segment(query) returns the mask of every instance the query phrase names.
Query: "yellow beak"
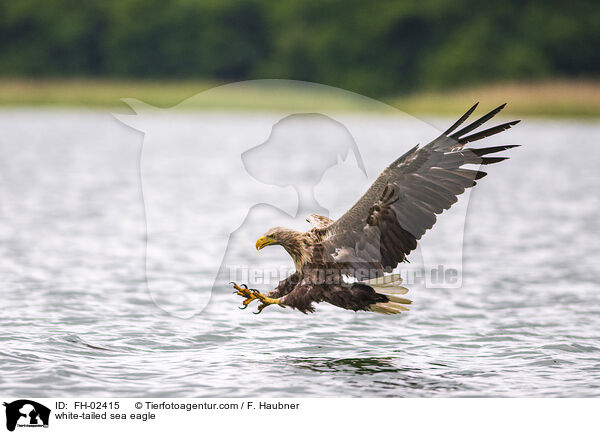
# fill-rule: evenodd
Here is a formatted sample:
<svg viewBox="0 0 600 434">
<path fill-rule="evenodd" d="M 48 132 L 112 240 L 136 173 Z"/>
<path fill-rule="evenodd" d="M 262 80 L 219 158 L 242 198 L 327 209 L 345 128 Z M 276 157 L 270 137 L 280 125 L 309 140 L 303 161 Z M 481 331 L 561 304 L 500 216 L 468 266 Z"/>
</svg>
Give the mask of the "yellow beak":
<svg viewBox="0 0 600 434">
<path fill-rule="evenodd" d="M 256 250 L 260 250 L 266 246 L 271 245 L 276 243 L 276 240 L 272 238 L 266 236 L 262 236 L 264 237 L 259 238 L 256 243 Z"/>
</svg>

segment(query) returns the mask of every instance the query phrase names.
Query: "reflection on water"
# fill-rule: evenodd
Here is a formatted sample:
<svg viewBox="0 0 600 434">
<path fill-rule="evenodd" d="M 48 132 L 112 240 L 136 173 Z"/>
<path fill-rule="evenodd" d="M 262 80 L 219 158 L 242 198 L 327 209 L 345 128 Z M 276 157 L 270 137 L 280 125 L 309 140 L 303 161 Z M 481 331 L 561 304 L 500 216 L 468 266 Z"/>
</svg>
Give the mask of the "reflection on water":
<svg viewBox="0 0 600 434">
<path fill-rule="evenodd" d="M 344 378 L 352 384 L 364 386 L 366 390 L 355 390 L 351 392 L 351 396 L 360 396 L 374 389 L 380 391 L 378 396 L 403 396 L 410 394 L 410 390 L 435 391 L 444 391 L 461 390 L 461 382 L 446 379 L 443 374 L 439 376 L 429 376 L 425 367 L 423 369 L 414 367 L 403 366 L 400 358 L 394 357 L 377 358 L 371 357 L 364 358 L 331 359 L 325 358 L 298 358 L 289 359 L 289 362 L 293 367 L 318 373 L 320 377 L 326 374 L 337 376 Z M 430 365 L 436 365 L 444 367 L 442 364 L 430 363 Z"/>
<path fill-rule="evenodd" d="M 293 364 L 300 368 L 312 370 L 316 372 L 340 372 L 345 371 L 360 375 L 384 372 L 399 372 L 409 370 L 406 368 L 399 368 L 395 367 L 393 361 L 396 359 L 388 358 L 360 358 L 338 359 L 306 358 L 292 359 Z"/>
<path fill-rule="evenodd" d="M 0 111 L 0 228 L 0 366 L 3 392 L 17 396 L 361 396 L 600 396 L 600 293 L 598 289 L 600 248 L 600 196 L 600 125 L 594 123 L 525 121 L 502 137 L 503 142 L 524 144 L 507 162 L 492 168 L 471 195 L 465 231 L 464 287 L 435 289 L 409 284 L 413 306 L 408 314 L 393 318 L 345 311 L 324 304 L 311 316 L 285 309 L 269 309 L 257 316 L 241 310 L 229 286 L 216 287 L 204 312 L 186 320 L 175 315 L 199 291 L 210 288 L 211 281 L 202 270 L 213 258 L 201 259 L 197 270 L 183 270 L 175 285 L 159 295 L 160 309 L 150 296 L 144 280 L 145 223 L 139 172 L 139 154 L 142 137 L 105 114 L 89 112 Z M 287 265 L 290 259 L 276 248 L 258 256 L 252 247 L 257 236 L 280 222 L 264 217 L 247 220 L 229 253 L 241 264 Z M 444 256 L 444 228 L 451 227 L 457 217 L 450 211 L 436 226 L 438 254 Z M 184 113 L 162 121 L 165 125 L 195 123 L 209 115 Z M 377 122 L 378 132 L 395 122 L 392 118 L 363 118 L 363 134 Z M 168 251 L 160 259 L 176 268 L 185 253 Z M 235 194 L 237 177 L 230 176 L 222 194 Z M 211 230 L 220 223 L 219 213 L 197 216 L 212 221 Z M 423 138 L 415 138 L 397 145 L 399 154 Z M 360 149 L 364 158 L 378 158 L 377 144 L 373 149 Z M 219 167 L 219 152 L 211 150 L 211 166 Z M 252 115 L 239 115 L 239 122 L 252 122 Z M 411 132 L 414 124 L 405 119 L 401 126 Z M 231 122 L 212 114 L 209 122 Z M 434 120 L 437 126 L 446 126 L 449 120 Z"/>
</svg>

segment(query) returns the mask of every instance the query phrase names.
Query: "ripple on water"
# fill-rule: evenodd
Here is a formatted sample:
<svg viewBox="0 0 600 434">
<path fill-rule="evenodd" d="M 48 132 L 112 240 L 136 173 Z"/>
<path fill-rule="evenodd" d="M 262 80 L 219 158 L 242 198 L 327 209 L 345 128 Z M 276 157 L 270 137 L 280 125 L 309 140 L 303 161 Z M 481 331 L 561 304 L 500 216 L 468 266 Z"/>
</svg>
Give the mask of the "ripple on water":
<svg viewBox="0 0 600 434">
<path fill-rule="evenodd" d="M 204 271 L 210 254 L 199 248 L 200 261 L 179 275 L 165 278 L 178 287 L 156 295 L 160 309 L 149 294 L 145 279 L 146 226 L 139 171 L 139 137 L 106 113 L 15 111 L 0 113 L 1 146 L 0 293 L 0 367 L 7 396 L 181 396 L 379 396 L 383 397 L 512 396 L 600 396 L 600 337 L 598 249 L 600 242 L 597 190 L 600 180 L 600 123 L 525 121 L 505 136 L 507 141 L 524 144 L 507 163 L 493 168 L 471 195 L 465 229 L 463 288 L 431 289 L 409 284 L 414 303 L 410 312 L 399 317 L 384 317 L 319 305 L 317 314 L 308 316 L 286 309 L 267 309 L 259 317 L 238 309 L 239 302 L 225 284 L 216 287 L 206 310 L 186 320 L 170 315 L 164 309 L 187 316 L 195 306 L 185 304 L 210 284 L 212 276 Z M 198 125 L 230 125 L 231 121 L 254 123 L 253 115 L 182 114 L 156 118 L 152 124 L 167 138 L 174 123 L 188 129 Z M 243 227 L 236 264 L 256 264 L 265 259 L 252 252 L 253 239 L 276 222 L 257 221 Z M 413 122 L 365 117 L 361 124 L 365 133 L 391 131 L 400 124 L 406 132 L 406 147 L 422 138 Z M 235 177 L 227 177 L 225 194 L 233 193 L 232 208 L 243 194 L 256 203 L 266 202 L 262 190 L 250 191 Z M 161 273 L 174 268 L 190 255 L 175 244 L 161 250 Z M 224 215 L 206 212 L 193 215 L 194 219 L 217 234 Z M 459 214 L 448 213 L 439 219 L 439 226 L 465 225 Z M 211 171 L 227 165 L 220 152 L 211 152 Z M 235 128 L 225 128 L 223 147 L 239 140 Z M 361 151 L 376 161 L 381 155 L 379 142 Z M 287 266 L 287 258 L 274 252 L 268 265 Z M 300 156 L 285 163 L 309 168 L 310 159 Z M 194 195 L 197 200 L 213 201 L 209 193 Z M 167 160 L 159 160 L 156 169 L 166 169 Z M 159 218 L 172 219 L 171 210 Z M 579 152 L 564 153 L 575 145 Z M 169 191 L 176 200 L 181 191 Z"/>
</svg>

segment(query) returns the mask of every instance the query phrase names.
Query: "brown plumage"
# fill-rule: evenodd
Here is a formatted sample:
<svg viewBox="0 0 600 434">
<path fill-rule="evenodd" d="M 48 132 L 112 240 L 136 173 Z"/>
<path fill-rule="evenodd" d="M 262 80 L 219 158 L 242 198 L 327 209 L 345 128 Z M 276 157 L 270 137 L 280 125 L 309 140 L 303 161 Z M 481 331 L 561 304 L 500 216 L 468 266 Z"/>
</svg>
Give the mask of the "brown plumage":
<svg viewBox="0 0 600 434">
<path fill-rule="evenodd" d="M 394 270 L 416 246 L 423 234 L 435 224 L 437 216 L 457 201 L 457 197 L 487 174 L 483 170 L 462 168 L 465 164 L 484 165 L 500 162 L 509 157 L 485 157 L 519 145 L 506 145 L 483 148 L 464 148 L 465 144 L 504 131 L 520 121 L 508 122 L 479 132 L 471 133 L 498 113 L 505 105 L 501 106 L 454 133 L 476 108 L 476 104 L 444 133 L 422 148 L 416 146 L 390 164 L 378 177 L 363 196 L 337 221 L 313 214 L 306 219 L 314 227 L 305 233 L 276 226 L 257 241 L 257 250 L 269 245 L 281 245 L 293 259 L 296 269 L 294 274 L 280 282 L 276 288 L 265 296 L 253 296 L 264 302 L 259 311 L 270 303 L 293 307 L 305 313 L 314 311 L 313 303 L 326 302 L 350 310 L 368 310 L 386 314 L 403 312 L 410 300 L 398 296 L 407 292 L 396 275 L 384 277 L 384 273 Z M 357 282 L 349 283 L 344 280 L 344 276 L 354 277 Z"/>
</svg>

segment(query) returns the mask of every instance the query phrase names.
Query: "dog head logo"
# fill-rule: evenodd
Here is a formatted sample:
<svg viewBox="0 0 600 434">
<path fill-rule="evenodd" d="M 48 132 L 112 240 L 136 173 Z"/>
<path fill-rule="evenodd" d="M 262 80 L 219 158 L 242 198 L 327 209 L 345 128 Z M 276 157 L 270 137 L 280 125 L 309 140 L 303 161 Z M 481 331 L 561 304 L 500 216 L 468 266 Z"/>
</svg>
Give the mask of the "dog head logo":
<svg viewBox="0 0 600 434">
<path fill-rule="evenodd" d="M 269 226 L 280 225 L 308 229 L 304 217 L 315 213 L 337 218 L 347 211 L 387 165 L 425 137 L 437 138 L 439 132 L 430 126 L 378 101 L 339 89 L 313 83 L 290 82 L 283 80 L 258 80 L 228 84 L 204 91 L 169 109 L 158 108 L 133 99 L 124 100 L 136 114 L 117 114 L 115 118 L 143 134 L 139 167 L 146 227 L 145 272 L 147 287 L 154 303 L 165 311 L 181 318 L 188 318 L 202 311 L 209 303 L 213 289 L 221 291 L 229 281 L 234 280 L 241 261 L 248 266 L 254 259 L 254 240 Z M 462 262 L 462 238 L 470 189 L 460 201 L 466 206 L 453 208 L 455 227 L 447 223 L 422 240 L 411 258 L 415 270 L 460 269 Z M 209 108 L 217 101 L 230 101 L 232 93 L 269 101 L 269 95 L 279 95 L 285 87 L 302 94 L 302 104 L 296 109 L 265 110 L 253 115 L 241 115 L 234 107 L 214 113 L 186 109 Z M 337 100 L 366 114 L 377 114 L 377 118 L 358 116 L 336 109 Z M 443 280 L 434 287 L 460 287 L 460 272 L 456 281 Z M 443 255 L 439 255 L 439 242 L 443 242 Z M 264 274 L 257 266 L 254 271 Z"/>
<path fill-rule="evenodd" d="M 34 401 L 28 400 L 17 400 L 10 403 L 4 403 L 6 414 L 6 426 L 9 431 L 14 431 L 16 427 L 48 427 L 50 414 L 51 410 L 45 406 Z"/>
</svg>

